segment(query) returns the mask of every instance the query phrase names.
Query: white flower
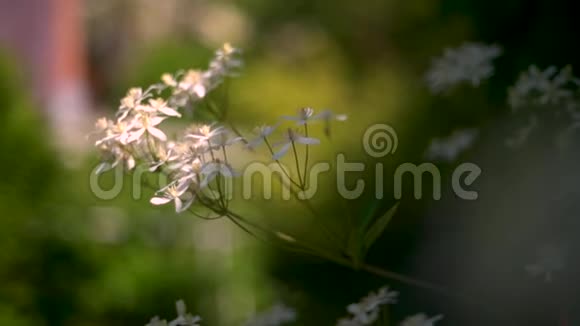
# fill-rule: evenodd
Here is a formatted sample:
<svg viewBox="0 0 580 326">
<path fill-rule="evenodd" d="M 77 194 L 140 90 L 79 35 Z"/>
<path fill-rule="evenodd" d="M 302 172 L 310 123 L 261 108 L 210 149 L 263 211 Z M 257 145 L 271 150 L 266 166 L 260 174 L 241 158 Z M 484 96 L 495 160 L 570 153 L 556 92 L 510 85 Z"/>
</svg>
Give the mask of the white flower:
<svg viewBox="0 0 580 326">
<path fill-rule="evenodd" d="M 402 326 L 433 326 L 435 323 L 443 318 L 443 315 L 438 315 L 431 318 L 428 318 L 425 314 L 421 313 L 411 316 L 410 316 L 403 320 L 403 322 L 399 325 Z"/>
<path fill-rule="evenodd" d="M 304 108 L 299 109 L 297 117 L 291 116 L 283 116 L 283 119 L 287 120 L 296 121 L 297 125 L 302 126 L 300 125 L 305 125 L 308 121 L 313 115 L 314 112 L 312 108 L 308 107 Z"/>
<path fill-rule="evenodd" d="M 167 118 L 163 117 L 156 116 L 152 114 L 143 113 L 136 116 L 134 123 L 135 131 L 131 132 L 131 135 L 126 142 L 130 143 L 139 139 L 143 136 L 145 132 L 149 133 L 152 136 L 162 141 L 166 141 L 167 137 L 164 132 L 156 127 L 159 124 Z"/>
<path fill-rule="evenodd" d="M 296 319 L 296 313 L 294 309 L 290 308 L 283 304 L 276 304 L 268 310 L 259 314 L 254 316 L 244 323 L 244 326 L 275 326 L 282 325 L 288 323 L 294 322 Z"/>
<path fill-rule="evenodd" d="M 200 159 L 196 157 L 190 161 L 192 162 L 183 163 L 180 169 L 180 175 L 179 179 L 180 183 L 187 183 L 200 182 L 201 178 L 203 166 L 204 166 Z"/>
<path fill-rule="evenodd" d="M 315 145 L 320 143 L 319 139 L 309 137 L 305 137 L 299 134 L 291 129 L 288 129 L 288 131 L 285 135 L 286 139 L 276 144 L 276 146 L 281 146 L 278 152 L 274 153 L 273 158 L 274 160 L 278 160 L 286 154 L 293 144 Z"/>
<path fill-rule="evenodd" d="M 551 66 L 542 71 L 532 64 L 528 70 L 522 73 L 514 86 L 510 88 L 508 101 L 513 110 L 529 105 L 556 105 L 563 104 L 573 106 L 579 104 L 574 102 L 573 93 L 578 87 L 578 79 L 573 77 L 571 67 L 565 67 L 558 72 L 557 67 Z"/>
<path fill-rule="evenodd" d="M 492 76 L 494 72 L 492 61 L 500 55 L 502 51 L 499 46 L 474 43 L 466 43 L 455 49 L 446 49 L 442 57 L 434 59 L 432 64 L 426 76 L 426 79 L 432 93 L 439 93 L 448 89 L 461 83 L 469 83 L 474 87 L 479 86 L 482 80 L 486 79 Z"/>
<path fill-rule="evenodd" d="M 174 77 L 174 76 L 168 73 L 166 73 L 161 76 L 161 79 L 166 86 L 173 87 L 177 86 L 177 82 Z"/>
<path fill-rule="evenodd" d="M 199 322 L 201 321 L 201 317 L 192 315 L 187 312 L 186 306 L 183 300 L 176 301 L 176 306 L 178 317 L 174 320 L 169 323 L 168 326 L 200 326 Z"/>
<path fill-rule="evenodd" d="M 202 166 L 199 172 L 199 174 L 203 175 L 204 177 L 199 187 L 203 189 L 210 183 L 219 175 L 229 178 L 231 178 L 237 175 L 231 166 L 223 162 L 217 160 L 214 162 L 210 162 Z"/>
<path fill-rule="evenodd" d="M 117 114 L 120 121 L 127 117 L 128 114 L 139 105 L 144 96 L 143 92 L 141 88 L 130 88 L 125 97 L 121 99 L 120 104 L 119 110 Z"/>
<path fill-rule="evenodd" d="M 145 326 L 200 326 L 199 322 L 202 320 L 199 316 L 194 316 L 188 313 L 185 304 L 182 300 L 176 301 L 176 306 L 178 317 L 172 321 L 168 324 L 165 320 L 161 320 L 157 317 L 152 318 L 150 322 Z"/>
<path fill-rule="evenodd" d="M 215 52 L 215 58 L 210 62 L 208 71 L 206 73 L 207 78 L 213 81 L 214 87 L 222 81 L 224 77 L 229 76 L 235 75 L 235 70 L 241 66 L 243 62 L 236 56 L 241 52 L 239 49 L 235 48 L 228 43 L 225 43 L 222 47 Z"/>
<path fill-rule="evenodd" d="M 231 133 L 224 130 L 224 132 L 221 132 L 213 136 L 210 141 L 212 147 L 215 148 L 227 147 L 243 140 L 242 137 L 232 136 L 232 134 Z"/>
<path fill-rule="evenodd" d="M 156 171 L 161 166 L 177 160 L 180 156 L 177 150 L 176 144 L 172 142 L 168 144 L 162 143 L 158 143 L 157 149 L 155 153 L 154 153 L 158 160 L 154 162 L 152 162 L 149 171 L 152 172 Z"/>
<path fill-rule="evenodd" d="M 202 72 L 197 70 L 189 70 L 183 77 L 179 83 L 178 86 L 179 89 L 187 92 L 198 97 L 199 99 L 204 98 L 208 90 L 205 84 L 206 83 Z"/>
<path fill-rule="evenodd" d="M 116 144 L 111 145 L 105 144 L 101 144 L 99 148 L 105 157 L 104 161 L 98 165 L 95 171 L 96 174 L 100 174 L 116 167 L 120 163 L 124 163 L 124 164 L 128 170 L 132 170 L 135 167 L 136 163 L 135 159 L 132 154 L 126 151 Z"/>
<path fill-rule="evenodd" d="M 167 326 L 167 322 L 165 320 L 161 320 L 158 316 L 154 317 L 153 317 L 148 324 L 144 325 L 147 326 Z"/>
<path fill-rule="evenodd" d="M 563 270 L 565 266 L 565 254 L 562 248 L 554 245 L 547 245 L 538 249 L 537 261 L 531 264 L 525 265 L 525 270 L 533 276 L 543 276 L 546 282 L 551 282 L 553 278 L 553 273 L 559 271 Z"/>
<path fill-rule="evenodd" d="M 110 120 L 106 120 L 103 118 L 98 120 L 97 125 L 97 132 L 104 133 L 104 137 L 95 142 L 95 146 L 100 147 L 103 143 L 117 142 L 124 145 L 129 142 L 130 131 L 132 126 L 126 122 L 122 121 L 117 121 L 116 123 Z"/>
<path fill-rule="evenodd" d="M 272 126 L 262 125 L 264 126 L 256 127 L 254 132 L 258 134 L 258 136 L 252 140 L 248 142 L 247 146 L 250 148 L 254 148 L 256 147 L 267 139 L 267 137 L 271 135 L 275 130 L 277 126 L 278 125 Z"/>
<path fill-rule="evenodd" d="M 214 137 L 220 134 L 225 132 L 224 128 L 220 126 L 216 128 L 213 128 L 213 125 L 204 125 L 200 126 L 195 126 L 186 134 L 185 138 L 192 138 L 197 140 L 200 142 L 208 142 Z"/>
<path fill-rule="evenodd" d="M 331 111 L 331 110 L 325 109 L 327 110 L 324 110 L 320 113 L 312 117 L 311 120 L 322 120 L 324 123 L 324 132 L 326 136 L 330 136 L 330 123 L 332 120 L 341 121 L 346 121 L 347 119 L 347 115 L 343 114 L 336 114 Z"/>
<path fill-rule="evenodd" d="M 182 183 L 178 185 L 173 184 L 162 189 L 163 192 L 161 196 L 154 197 L 150 200 L 151 204 L 156 205 L 163 205 L 173 201 L 175 205 L 176 212 L 180 213 L 188 209 L 193 202 L 194 196 L 187 192 L 189 185 L 188 183 Z M 185 199 L 185 203 L 181 197 L 189 197 Z"/>
<path fill-rule="evenodd" d="M 448 162 L 454 161 L 461 153 L 472 145 L 478 134 L 477 130 L 469 129 L 461 130 L 456 131 L 448 137 L 444 138 L 434 138 L 431 142 L 426 153 L 426 158 L 432 160 L 436 160 Z"/>
<path fill-rule="evenodd" d="M 358 303 L 354 303 L 347 306 L 347 310 L 353 317 L 344 318 L 340 320 L 338 325 L 342 326 L 355 325 L 353 326 L 362 325 L 370 325 L 378 319 L 381 305 L 396 303 L 398 293 L 394 291 L 389 291 L 388 287 L 381 287 L 377 293 L 371 292 Z"/>
<path fill-rule="evenodd" d="M 158 99 L 150 99 L 149 102 L 150 107 L 156 112 L 166 116 L 173 117 L 181 117 L 181 114 L 174 109 L 167 106 L 167 102 L 160 98 L 156 98 Z"/>
</svg>

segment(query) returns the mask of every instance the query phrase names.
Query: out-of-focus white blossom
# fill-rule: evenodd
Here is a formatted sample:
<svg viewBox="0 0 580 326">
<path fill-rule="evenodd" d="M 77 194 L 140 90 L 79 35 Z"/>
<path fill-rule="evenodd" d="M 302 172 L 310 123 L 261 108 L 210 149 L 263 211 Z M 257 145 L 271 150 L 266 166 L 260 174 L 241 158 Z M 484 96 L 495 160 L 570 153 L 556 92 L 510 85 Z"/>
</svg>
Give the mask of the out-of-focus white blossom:
<svg viewBox="0 0 580 326">
<path fill-rule="evenodd" d="M 488 45 L 477 43 L 466 43 L 457 48 L 447 48 L 442 56 L 434 59 L 430 68 L 426 75 L 426 79 L 431 92 L 435 94 L 440 93 L 460 84 L 467 83 L 475 87 L 479 86 L 482 81 L 492 76 L 494 72 L 492 61 L 501 55 L 502 51 L 500 47 L 495 45 Z"/>
<path fill-rule="evenodd" d="M 536 262 L 526 265 L 525 269 L 531 276 L 535 277 L 540 276 L 544 277 L 546 282 L 551 282 L 553 279 L 553 274 L 564 269 L 565 265 L 565 255 L 564 250 L 560 247 L 553 245 L 547 245 L 538 249 Z"/>
<path fill-rule="evenodd" d="M 284 116 L 283 119 L 292 121 L 296 121 L 297 125 L 300 126 L 305 125 L 308 121 L 313 115 L 315 111 L 311 108 L 307 107 L 305 108 L 300 108 L 298 112 L 298 116 Z"/>
<path fill-rule="evenodd" d="M 256 147 L 267 139 L 275 130 L 277 126 L 272 126 L 262 125 L 264 126 L 256 127 L 255 129 L 255 133 L 259 135 L 255 138 L 249 141 L 247 146 L 250 148 L 254 148 Z"/>
<path fill-rule="evenodd" d="M 434 138 L 431 142 L 427 150 L 425 155 L 427 159 L 432 160 L 448 162 L 453 162 L 465 150 L 472 146 L 478 134 L 478 130 L 468 129 L 466 130 L 462 130 L 456 131 L 448 137 L 444 138 Z"/>
<path fill-rule="evenodd" d="M 347 119 L 347 115 L 343 114 L 336 114 L 334 113 L 330 110 L 323 110 L 321 113 L 317 114 L 310 119 L 313 120 L 320 120 L 324 122 L 324 131 L 325 135 L 329 137 L 330 135 L 330 124 L 332 120 L 341 121 L 346 121 Z"/>
<path fill-rule="evenodd" d="M 438 315 L 430 318 L 426 315 L 422 313 L 417 314 L 406 318 L 401 322 L 400 326 L 431 326 L 435 325 L 436 322 L 442 319 L 443 319 L 443 315 Z"/>
<path fill-rule="evenodd" d="M 348 326 L 371 325 L 378 319 L 381 306 L 388 304 L 393 304 L 397 302 L 398 293 L 394 291 L 390 291 L 386 286 L 379 289 L 377 293 L 371 292 L 366 297 L 362 298 L 360 302 L 351 304 L 347 306 L 347 311 L 349 312 L 350 316 L 343 318 L 338 321 L 337 326 Z"/>
<path fill-rule="evenodd" d="M 558 71 L 557 67 L 551 66 L 542 71 L 537 67 L 532 64 L 529 69 L 521 74 L 514 86 L 509 89 L 509 96 L 508 100 L 513 111 L 523 107 L 532 106 L 555 105 L 570 110 L 575 108 L 579 105 L 574 95 L 578 92 L 578 88 L 580 81 L 572 75 L 572 68 L 568 66 Z"/>
<path fill-rule="evenodd" d="M 197 140 L 201 142 L 209 142 L 215 137 L 221 134 L 226 132 L 224 128 L 220 126 L 214 128 L 214 126 L 210 125 L 203 125 L 191 127 L 185 137 L 190 138 Z"/>
<path fill-rule="evenodd" d="M 288 152 L 290 148 L 296 144 L 311 145 L 315 145 L 320 143 L 319 139 L 308 137 L 303 136 L 291 129 L 289 129 L 285 135 L 285 139 L 275 144 L 275 146 L 280 146 L 280 148 L 273 156 L 273 160 L 278 160 L 284 156 Z"/>
<path fill-rule="evenodd" d="M 285 324 L 290 323 L 295 321 L 297 317 L 296 311 L 293 309 L 283 304 L 276 304 L 269 309 L 252 317 L 242 325 L 247 326 L 276 326 Z"/>
<path fill-rule="evenodd" d="M 151 319 L 149 323 L 144 326 L 200 326 L 201 317 L 192 315 L 189 313 L 187 311 L 185 303 L 181 300 L 176 302 L 177 318 L 168 323 L 166 320 L 162 320 L 157 316 Z"/>
</svg>

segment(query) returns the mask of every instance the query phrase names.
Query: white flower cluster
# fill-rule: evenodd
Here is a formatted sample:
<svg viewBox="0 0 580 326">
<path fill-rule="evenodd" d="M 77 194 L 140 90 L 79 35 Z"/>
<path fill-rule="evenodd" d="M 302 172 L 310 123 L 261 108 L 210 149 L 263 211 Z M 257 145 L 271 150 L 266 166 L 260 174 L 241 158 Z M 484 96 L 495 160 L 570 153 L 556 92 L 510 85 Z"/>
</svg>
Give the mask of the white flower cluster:
<svg viewBox="0 0 580 326">
<path fill-rule="evenodd" d="M 342 318 L 338 321 L 337 326 L 354 326 L 371 325 L 378 319 L 381 307 L 383 305 L 396 303 L 397 299 L 398 293 L 394 291 L 390 291 L 386 286 L 379 289 L 377 293 L 371 292 L 366 297 L 362 298 L 360 302 L 351 304 L 347 306 L 347 310 L 351 316 L 344 318 Z"/>
<path fill-rule="evenodd" d="M 383 305 L 397 303 L 398 293 L 399 292 L 391 291 L 386 286 L 379 289 L 377 293 L 372 292 L 361 300 L 359 303 L 354 303 L 347 306 L 347 310 L 351 316 L 338 319 L 337 326 L 357 326 L 372 325 L 379 319 L 381 307 Z M 400 325 L 403 326 L 433 326 L 438 321 L 443 318 L 443 315 L 438 315 L 429 319 L 425 314 L 420 313 L 406 318 L 403 321 Z"/>
<path fill-rule="evenodd" d="M 268 310 L 254 316 L 244 323 L 244 326 L 277 326 L 296 321 L 297 315 L 295 310 L 283 304 L 276 304 Z"/>
<path fill-rule="evenodd" d="M 281 141 L 271 143 L 269 138 L 281 123 L 259 128 L 257 138 L 250 141 L 241 137 L 235 128 L 231 130 L 220 124 L 227 108 L 220 108 L 208 99 L 211 91 L 220 85 L 226 78 L 235 74 L 241 63 L 237 55 L 240 51 L 227 44 L 217 51 L 207 70 L 191 70 L 173 75 L 163 74 L 161 83 L 153 85 L 146 89 L 132 88 L 121 101 L 115 120 L 100 118 L 96 124 L 97 139 L 95 145 L 103 155 L 103 161 L 95 171 L 99 173 L 121 165 L 130 171 L 138 165 L 145 165 L 151 173 L 160 173 L 168 178 L 169 182 L 160 189 L 150 201 L 153 205 L 174 204 L 176 212 L 183 212 L 196 202 L 223 216 L 227 210 L 227 199 L 222 188 L 222 180 L 236 175 L 228 160 L 228 149 L 243 140 L 251 149 L 262 143 L 266 144 L 274 160 L 278 161 L 292 149 L 299 169 L 296 145 L 318 145 L 319 140 L 308 136 L 308 126 L 311 121 L 318 120 L 323 121 L 325 134 L 330 135 L 330 120 L 346 120 L 345 115 L 336 115 L 327 110 L 317 114 L 310 108 L 300 109 L 298 117 L 283 117 L 283 120 L 295 122 L 296 127 L 285 130 Z M 162 125 L 167 120 L 181 118 L 183 110 L 189 109 L 196 110 L 204 108 L 216 118 L 211 124 L 196 124 L 178 133 L 176 138 L 170 139 Z M 304 189 L 306 174 L 293 184 Z M 308 158 L 306 158 L 302 172 L 308 168 Z M 170 93 L 166 99 L 160 95 Z"/>
<path fill-rule="evenodd" d="M 168 322 L 157 317 L 152 318 L 150 322 L 145 326 L 200 326 L 199 322 L 202 320 L 199 316 L 194 316 L 188 313 L 184 301 L 180 300 L 176 302 L 176 308 L 178 317 L 172 321 L 168 323 Z"/>
<path fill-rule="evenodd" d="M 478 135 L 478 131 L 474 129 L 457 130 L 447 138 L 434 138 L 430 144 L 425 155 L 427 159 L 448 162 L 452 162 L 456 160 L 459 155 L 467 149 L 472 146 Z"/>
<path fill-rule="evenodd" d="M 551 66 L 542 71 L 537 67 L 532 64 L 529 69 L 521 74 L 515 85 L 510 88 L 508 101 L 512 109 L 516 110 L 523 107 L 552 105 L 560 107 L 570 111 L 574 110 L 578 108 L 578 94 L 580 84 L 580 80 L 574 77 L 572 73 L 572 68 L 568 66 L 558 71 L 557 67 Z"/>
<path fill-rule="evenodd" d="M 430 68 L 427 73 L 426 78 L 429 87 L 432 93 L 437 94 L 447 90 L 450 88 L 462 83 L 469 83 L 476 88 L 484 80 L 492 76 L 494 72 L 492 61 L 501 55 L 502 51 L 500 47 L 495 45 L 488 45 L 477 43 L 466 43 L 457 48 L 450 48 L 445 50 L 443 56 L 434 59 Z"/>
</svg>

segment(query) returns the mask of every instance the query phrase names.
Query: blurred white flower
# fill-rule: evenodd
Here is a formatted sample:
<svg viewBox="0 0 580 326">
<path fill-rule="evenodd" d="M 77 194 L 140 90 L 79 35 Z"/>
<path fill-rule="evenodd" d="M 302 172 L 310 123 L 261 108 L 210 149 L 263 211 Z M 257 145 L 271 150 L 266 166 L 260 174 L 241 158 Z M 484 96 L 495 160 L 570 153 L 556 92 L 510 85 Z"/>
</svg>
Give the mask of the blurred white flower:
<svg viewBox="0 0 580 326">
<path fill-rule="evenodd" d="M 161 320 L 158 316 L 156 316 L 152 318 L 149 323 L 144 326 L 167 326 L 167 322 L 165 320 Z"/>
<path fill-rule="evenodd" d="M 282 325 L 288 323 L 294 322 L 297 317 L 295 310 L 283 304 L 276 304 L 268 310 L 258 314 L 252 317 L 242 325 L 247 326 L 275 326 Z"/>
<path fill-rule="evenodd" d="M 553 276 L 554 272 L 560 271 L 564 269 L 565 265 L 565 255 L 564 251 L 561 247 L 553 245 L 547 245 L 538 249 L 536 262 L 526 265 L 525 269 L 531 276 L 535 277 L 539 276 L 543 276 L 546 282 L 550 282 L 553 280 Z"/>
<path fill-rule="evenodd" d="M 121 144 L 127 144 L 129 141 L 130 131 L 132 127 L 131 125 L 123 121 L 116 122 L 102 118 L 98 120 L 96 127 L 97 127 L 97 134 L 104 134 L 103 137 L 95 142 L 95 146 L 99 147 L 103 144 L 108 143 L 112 143 L 117 142 Z"/>
<path fill-rule="evenodd" d="M 305 137 L 299 134 L 291 129 L 288 129 L 288 131 L 285 135 L 285 140 L 282 141 L 275 144 L 275 146 L 282 146 L 273 156 L 273 160 L 278 160 L 285 155 L 288 151 L 294 144 L 313 145 L 319 144 L 320 142 L 317 138 Z"/>
<path fill-rule="evenodd" d="M 267 137 L 271 135 L 275 130 L 277 127 L 277 125 L 272 126 L 262 125 L 264 126 L 256 127 L 255 129 L 255 133 L 259 135 L 258 136 L 252 140 L 248 142 L 247 146 L 252 149 L 256 147 L 267 139 Z"/>
<path fill-rule="evenodd" d="M 223 126 L 214 127 L 213 123 L 212 125 L 208 125 L 194 126 L 190 128 L 185 137 L 194 139 L 200 142 L 209 142 L 215 137 L 222 133 L 226 132 Z"/>
<path fill-rule="evenodd" d="M 572 68 L 568 66 L 558 71 L 557 67 L 551 66 L 542 71 L 537 67 L 533 65 L 523 72 L 519 77 L 515 85 L 510 88 L 508 101 L 512 109 L 514 110 L 527 106 L 550 105 L 576 106 L 578 105 L 573 96 L 578 89 L 579 84 L 579 80 L 572 75 Z"/>
<path fill-rule="evenodd" d="M 143 92 L 141 88 L 130 88 L 125 97 L 121 99 L 120 104 L 119 111 L 118 109 L 117 115 L 119 120 L 123 120 L 130 112 L 140 104 L 144 96 Z"/>
<path fill-rule="evenodd" d="M 370 325 L 378 319 L 380 311 L 380 306 L 387 304 L 393 304 L 397 302 L 398 293 L 394 291 L 390 291 L 386 286 L 379 289 L 377 293 L 371 292 L 358 303 L 354 303 L 347 306 L 347 310 L 351 316 L 339 320 L 337 326 L 347 326 Z"/>
<path fill-rule="evenodd" d="M 176 301 L 176 308 L 178 316 L 175 320 L 169 322 L 168 326 L 200 326 L 199 322 L 202 320 L 199 316 L 194 316 L 188 313 L 187 312 L 186 306 L 183 300 Z"/>
<path fill-rule="evenodd" d="M 465 43 L 459 47 L 445 50 L 443 56 L 434 59 L 426 77 L 427 82 L 432 93 L 436 94 L 462 83 L 468 83 L 475 87 L 479 86 L 482 81 L 492 76 L 494 72 L 492 61 L 501 55 L 502 50 L 499 46 L 476 43 Z"/>
<path fill-rule="evenodd" d="M 199 99 L 204 98 L 207 92 L 207 86 L 205 85 L 205 81 L 203 77 L 203 72 L 196 70 L 189 70 L 184 76 L 181 81 L 177 85 L 179 90 L 187 92 L 196 95 Z"/>
<path fill-rule="evenodd" d="M 330 110 L 326 109 L 321 112 L 322 113 L 317 114 L 310 119 L 313 120 L 320 120 L 324 122 L 324 132 L 327 137 L 331 136 L 330 135 L 330 123 L 332 120 L 341 121 L 346 121 L 347 119 L 347 115 L 343 114 L 336 114 L 334 113 Z"/>
<path fill-rule="evenodd" d="M 425 155 L 427 159 L 432 160 L 448 162 L 453 162 L 465 150 L 471 147 L 475 140 L 478 134 L 478 131 L 473 129 L 468 129 L 464 130 L 460 130 L 456 131 L 446 138 L 434 138 L 431 142 L 427 150 Z"/>
<path fill-rule="evenodd" d="M 151 99 L 149 100 L 149 104 L 153 111 L 158 113 L 159 114 L 164 115 L 170 117 L 181 117 L 181 114 L 174 109 L 167 106 L 167 102 L 160 98 L 156 98 L 158 99 Z"/>
<path fill-rule="evenodd" d="M 438 315 L 430 318 L 426 315 L 422 313 L 405 318 L 401 323 L 400 326 L 433 326 L 435 323 L 443 318 L 443 315 Z"/>
<path fill-rule="evenodd" d="M 298 112 L 298 116 L 283 116 L 283 119 L 292 121 L 296 121 L 296 122 L 298 126 L 305 125 L 308 121 L 313 115 L 314 111 L 312 108 L 307 107 L 305 108 L 300 108 Z"/>
<path fill-rule="evenodd" d="M 149 323 L 145 326 L 200 326 L 199 322 L 201 321 L 201 317 L 192 315 L 188 313 L 186 307 L 185 303 L 181 300 L 176 302 L 177 318 L 172 321 L 168 323 L 164 320 L 162 320 L 157 316 L 151 319 Z"/>
</svg>

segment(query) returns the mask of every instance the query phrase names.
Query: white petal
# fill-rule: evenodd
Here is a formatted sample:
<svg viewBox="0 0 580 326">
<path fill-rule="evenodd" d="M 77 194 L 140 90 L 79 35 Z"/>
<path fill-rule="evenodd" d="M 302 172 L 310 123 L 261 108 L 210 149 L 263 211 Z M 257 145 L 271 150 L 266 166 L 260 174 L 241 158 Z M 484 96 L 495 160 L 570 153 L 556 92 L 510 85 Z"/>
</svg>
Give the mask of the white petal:
<svg viewBox="0 0 580 326">
<path fill-rule="evenodd" d="M 276 160 L 278 160 L 287 153 L 290 148 L 291 144 L 290 143 L 286 143 L 278 152 L 273 155 L 273 159 Z"/>
<path fill-rule="evenodd" d="M 141 138 L 145 131 L 145 129 L 143 128 L 131 133 L 130 137 L 127 138 L 126 143 L 130 143 Z"/>
<path fill-rule="evenodd" d="M 189 178 L 182 180 L 178 183 L 178 184 L 176 188 L 177 194 L 180 196 L 189 188 L 190 184 L 191 183 Z"/>
<path fill-rule="evenodd" d="M 194 93 L 200 98 L 201 98 L 205 97 L 206 93 L 206 89 L 203 85 L 199 84 L 196 84 L 193 88 Z"/>
<path fill-rule="evenodd" d="M 262 137 L 258 137 L 248 142 L 248 144 L 246 146 L 251 149 L 253 149 L 255 148 L 263 142 L 264 138 Z"/>
<path fill-rule="evenodd" d="M 95 170 L 95 174 L 99 175 L 100 174 L 109 170 L 112 169 L 112 165 L 111 164 L 107 162 L 102 162 L 104 163 L 99 164 Z"/>
<path fill-rule="evenodd" d="M 161 123 L 161 122 L 167 118 L 168 117 L 153 117 L 150 119 L 150 123 L 149 126 L 156 126 Z"/>
<path fill-rule="evenodd" d="M 171 108 L 167 107 L 163 107 L 159 109 L 160 112 L 168 116 L 181 117 L 181 114 L 175 110 Z"/>
<path fill-rule="evenodd" d="M 170 198 L 162 197 L 153 197 L 152 199 L 151 197 L 150 203 L 154 205 L 161 205 L 166 204 L 172 200 Z"/>
<path fill-rule="evenodd" d="M 176 212 L 179 213 L 181 213 L 183 210 L 183 204 L 180 198 L 176 197 L 174 200 Z"/>
<path fill-rule="evenodd" d="M 298 136 L 295 140 L 298 143 L 308 145 L 315 145 L 320 143 L 320 141 L 318 139 L 314 138 Z"/>
<path fill-rule="evenodd" d="M 167 136 L 161 130 L 154 127 L 150 127 L 146 129 L 151 135 L 157 138 L 162 141 L 166 141 L 167 140 Z"/>
<path fill-rule="evenodd" d="M 131 156 L 127 158 L 126 163 L 128 169 L 131 170 L 135 167 L 136 163 L 134 158 Z"/>
</svg>

